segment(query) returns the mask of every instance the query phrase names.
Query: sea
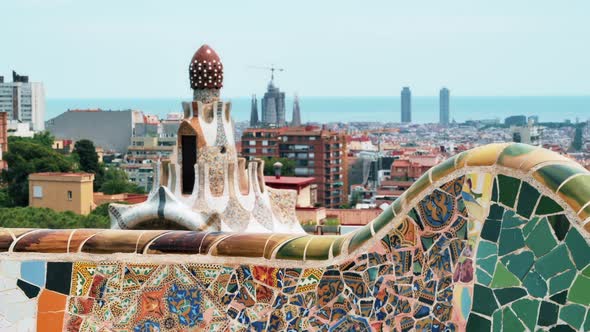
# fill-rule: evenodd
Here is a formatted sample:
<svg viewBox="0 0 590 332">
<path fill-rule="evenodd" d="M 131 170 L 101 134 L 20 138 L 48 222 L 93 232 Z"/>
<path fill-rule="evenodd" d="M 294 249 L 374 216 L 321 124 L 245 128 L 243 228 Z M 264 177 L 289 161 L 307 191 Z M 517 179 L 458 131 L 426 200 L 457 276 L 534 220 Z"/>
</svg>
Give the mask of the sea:
<svg viewBox="0 0 590 332">
<path fill-rule="evenodd" d="M 459 122 L 471 120 L 502 120 L 511 115 L 539 116 L 539 122 L 585 121 L 590 120 L 590 95 L 588 96 L 525 96 L 499 97 L 451 96 L 450 105 L 450 119 Z M 400 97 L 311 97 L 299 96 L 302 122 L 326 123 L 337 122 L 400 122 L 401 114 L 401 106 Z M 181 102 L 189 98 L 163 98 L 157 99 L 135 98 L 123 98 L 119 99 L 48 99 L 46 106 L 46 121 L 70 109 L 84 109 L 99 108 L 105 110 L 135 109 L 164 118 L 170 113 L 182 113 Z M 439 119 L 439 97 L 415 96 L 412 100 L 412 123 L 436 123 Z M 250 121 L 251 97 L 246 97 L 222 98 L 232 102 L 232 114 L 235 121 Z M 286 98 L 287 120 L 291 119 L 293 98 Z"/>
</svg>

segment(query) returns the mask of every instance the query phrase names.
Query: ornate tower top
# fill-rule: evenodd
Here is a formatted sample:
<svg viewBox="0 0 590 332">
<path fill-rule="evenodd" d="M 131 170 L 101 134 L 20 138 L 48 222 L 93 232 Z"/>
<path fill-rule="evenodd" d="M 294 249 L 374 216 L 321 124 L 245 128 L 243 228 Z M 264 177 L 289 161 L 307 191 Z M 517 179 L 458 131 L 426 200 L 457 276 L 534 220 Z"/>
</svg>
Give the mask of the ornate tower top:
<svg viewBox="0 0 590 332">
<path fill-rule="evenodd" d="M 209 46 L 205 44 L 196 51 L 191 60 L 189 67 L 189 76 L 191 88 L 194 90 L 194 100 L 203 101 L 201 102 L 207 103 L 219 98 L 219 91 L 223 85 L 223 65 L 217 53 Z"/>
</svg>

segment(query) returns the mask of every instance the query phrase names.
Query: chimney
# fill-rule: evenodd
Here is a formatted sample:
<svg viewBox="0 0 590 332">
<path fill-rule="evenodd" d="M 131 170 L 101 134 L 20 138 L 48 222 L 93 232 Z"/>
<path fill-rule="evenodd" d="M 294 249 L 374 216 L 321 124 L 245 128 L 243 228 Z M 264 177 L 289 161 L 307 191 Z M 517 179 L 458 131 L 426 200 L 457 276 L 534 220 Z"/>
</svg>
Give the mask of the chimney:
<svg viewBox="0 0 590 332">
<path fill-rule="evenodd" d="M 277 162 L 273 164 L 274 169 L 275 173 L 275 177 L 276 179 L 280 179 L 281 177 L 281 172 L 283 164 L 277 161 Z"/>
</svg>

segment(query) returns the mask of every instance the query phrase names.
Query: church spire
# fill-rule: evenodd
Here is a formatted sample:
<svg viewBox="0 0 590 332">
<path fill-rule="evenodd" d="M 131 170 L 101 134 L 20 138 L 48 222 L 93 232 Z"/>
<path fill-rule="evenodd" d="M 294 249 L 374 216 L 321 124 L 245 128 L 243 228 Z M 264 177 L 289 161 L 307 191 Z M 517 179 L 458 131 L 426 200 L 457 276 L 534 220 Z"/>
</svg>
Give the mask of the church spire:
<svg viewBox="0 0 590 332">
<path fill-rule="evenodd" d="M 255 93 L 253 96 L 252 94 L 251 108 L 250 127 L 254 127 L 258 125 L 259 120 L 258 118 L 257 99 Z"/>
<path fill-rule="evenodd" d="M 299 100 L 297 93 L 294 98 L 293 111 L 291 126 L 300 126 L 301 124 L 301 118 Z"/>
</svg>

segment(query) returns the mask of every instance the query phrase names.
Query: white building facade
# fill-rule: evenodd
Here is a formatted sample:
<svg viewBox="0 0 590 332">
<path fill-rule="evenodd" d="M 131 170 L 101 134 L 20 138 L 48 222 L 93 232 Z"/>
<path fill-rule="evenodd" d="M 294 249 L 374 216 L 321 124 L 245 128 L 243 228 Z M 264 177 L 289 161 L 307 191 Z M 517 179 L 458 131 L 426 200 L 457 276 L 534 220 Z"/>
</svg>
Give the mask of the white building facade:
<svg viewBox="0 0 590 332">
<path fill-rule="evenodd" d="M 13 82 L 4 82 L 4 78 L 0 79 L 0 112 L 8 112 L 8 121 L 18 121 L 24 123 L 28 123 L 30 129 L 36 132 L 45 130 L 44 120 L 45 112 L 45 93 L 43 83 L 37 82 L 29 82 L 28 77 L 18 75 L 13 72 Z"/>
</svg>

